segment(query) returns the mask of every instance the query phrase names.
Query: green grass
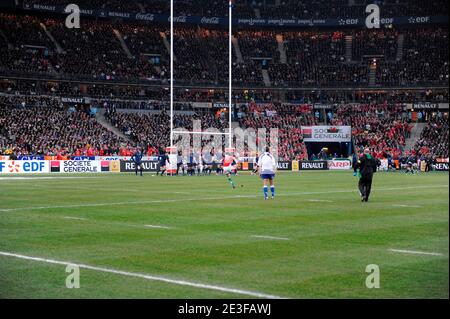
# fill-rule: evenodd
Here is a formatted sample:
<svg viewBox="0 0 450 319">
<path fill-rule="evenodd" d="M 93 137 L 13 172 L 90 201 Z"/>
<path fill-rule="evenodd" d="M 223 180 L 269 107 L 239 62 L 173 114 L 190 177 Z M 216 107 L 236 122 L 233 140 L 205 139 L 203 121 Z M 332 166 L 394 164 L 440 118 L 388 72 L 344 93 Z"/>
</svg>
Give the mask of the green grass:
<svg viewBox="0 0 450 319">
<path fill-rule="evenodd" d="M 277 197 L 275 201 L 262 201 L 261 181 L 256 176 L 242 175 L 234 179 L 245 186 L 232 191 L 224 177 L 152 177 L 149 173 L 142 178 L 123 174 L 79 176 L 50 175 L 53 179 L 0 180 L 0 251 L 70 262 L 199 283 L 253 291 L 289 298 L 449 298 L 449 202 L 448 173 L 434 173 L 410 176 L 398 173 L 378 173 L 374 179 L 373 194 L 369 203 L 361 203 L 356 188 L 357 179 L 349 172 L 303 172 L 279 174 L 277 178 Z M 65 288 L 66 271 L 64 266 L 20 259 L 0 255 L 0 298 L 249 298 L 244 295 L 179 285 L 81 269 L 81 289 Z M 368 289 L 365 285 L 367 264 L 376 264 L 380 267 L 381 289 Z M 441 253 L 437 256 L 406 254 L 391 252 L 391 248 Z M 255 235 L 282 237 L 290 240 L 273 240 L 251 237 Z M 171 229 L 147 228 L 143 225 L 165 225 Z M 64 217 L 84 218 L 79 220 Z"/>
</svg>

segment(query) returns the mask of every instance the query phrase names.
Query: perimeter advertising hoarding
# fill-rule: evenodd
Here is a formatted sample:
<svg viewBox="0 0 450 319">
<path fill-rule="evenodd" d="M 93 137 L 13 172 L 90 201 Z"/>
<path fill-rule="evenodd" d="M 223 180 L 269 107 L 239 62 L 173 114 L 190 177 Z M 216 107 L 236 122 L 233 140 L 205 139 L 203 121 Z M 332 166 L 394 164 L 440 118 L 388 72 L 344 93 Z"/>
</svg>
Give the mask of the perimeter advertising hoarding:
<svg viewBox="0 0 450 319">
<path fill-rule="evenodd" d="M 142 165 L 144 173 L 145 172 L 154 172 L 158 171 L 159 164 L 158 161 L 142 161 Z M 120 164 L 120 172 L 135 172 L 136 166 L 135 162 L 129 161 L 121 161 Z"/>
<path fill-rule="evenodd" d="M 18 161 L 0 161 L 0 174 L 32 174 L 45 173 L 49 173 L 50 169 L 49 162 L 47 161 L 22 161 L 16 160 Z"/>
<path fill-rule="evenodd" d="M 300 164 L 300 170 L 328 170 L 328 162 L 326 161 L 301 161 Z"/>
<path fill-rule="evenodd" d="M 56 173 L 92 173 L 109 172 L 109 162 L 103 161 L 78 160 L 64 160 L 62 161 L 50 161 L 50 171 Z"/>
</svg>

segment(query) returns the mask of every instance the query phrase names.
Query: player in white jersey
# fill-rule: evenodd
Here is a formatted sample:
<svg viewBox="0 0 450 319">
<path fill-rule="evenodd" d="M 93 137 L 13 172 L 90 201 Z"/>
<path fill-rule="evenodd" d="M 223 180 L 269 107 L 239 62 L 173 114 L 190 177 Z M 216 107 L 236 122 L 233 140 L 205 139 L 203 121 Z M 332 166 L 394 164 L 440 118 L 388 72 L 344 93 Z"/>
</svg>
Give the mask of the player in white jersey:
<svg viewBox="0 0 450 319">
<path fill-rule="evenodd" d="M 264 195 L 264 199 L 267 200 L 268 198 L 268 184 L 270 184 L 272 199 L 276 198 L 275 197 L 275 190 L 274 181 L 276 169 L 276 164 L 274 156 L 270 152 L 269 147 L 266 147 L 266 152 L 260 156 L 257 164 L 261 179 L 263 179 L 264 187 L 263 186 Z"/>
</svg>

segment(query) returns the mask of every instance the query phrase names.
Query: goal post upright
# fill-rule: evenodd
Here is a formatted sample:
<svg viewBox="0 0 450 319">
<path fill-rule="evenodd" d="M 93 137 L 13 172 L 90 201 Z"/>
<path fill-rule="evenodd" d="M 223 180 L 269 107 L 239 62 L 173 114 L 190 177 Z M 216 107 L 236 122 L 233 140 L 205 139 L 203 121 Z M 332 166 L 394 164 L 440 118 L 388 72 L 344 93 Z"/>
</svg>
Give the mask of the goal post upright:
<svg viewBox="0 0 450 319">
<path fill-rule="evenodd" d="M 170 56 L 170 147 L 173 148 L 173 136 L 174 132 L 173 128 L 174 116 L 174 0 L 170 0 Z"/>
<path fill-rule="evenodd" d="M 229 0 L 229 131 L 228 135 L 229 140 L 228 147 L 230 150 L 232 147 L 232 138 L 233 140 L 232 131 L 232 18 L 233 4 L 233 0 Z"/>
</svg>

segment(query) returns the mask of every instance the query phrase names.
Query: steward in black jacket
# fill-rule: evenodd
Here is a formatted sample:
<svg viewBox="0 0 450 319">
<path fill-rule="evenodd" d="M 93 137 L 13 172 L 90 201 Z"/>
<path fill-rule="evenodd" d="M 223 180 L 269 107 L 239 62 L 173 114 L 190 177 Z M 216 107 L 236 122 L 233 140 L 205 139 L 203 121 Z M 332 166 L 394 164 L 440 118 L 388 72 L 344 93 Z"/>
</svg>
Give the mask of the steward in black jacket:
<svg viewBox="0 0 450 319">
<path fill-rule="evenodd" d="M 363 156 L 359 159 L 357 163 L 357 167 L 359 170 L 360 177 L 358 186 L 361 196 L 362 201 L 367 202 L 369 198 L 371 191 L 373 176 L 376 171 L 378 166 L 381 164 L 379 160 L 375 159 L 370 153 L 370 152 L 367 148 L 364 152 Z"/>
</svg>

